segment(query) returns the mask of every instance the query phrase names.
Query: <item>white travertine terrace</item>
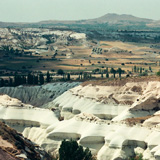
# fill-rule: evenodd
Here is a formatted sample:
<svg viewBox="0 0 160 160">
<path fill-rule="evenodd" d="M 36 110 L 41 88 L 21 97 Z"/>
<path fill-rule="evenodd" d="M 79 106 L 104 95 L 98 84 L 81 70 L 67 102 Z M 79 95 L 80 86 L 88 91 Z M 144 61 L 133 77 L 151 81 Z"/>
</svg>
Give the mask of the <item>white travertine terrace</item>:
<svg viewBox="0 0 160 160">
<path fill-rule="evenodd" d="M 23 132 L 24 136 L 29 138 L 43 147 L 52 154 L 57 153 L 57 150 L 60 144 L 63 139 L 75 139 L 80 144 L 91 149 L 92 153 L 97 155 L 97 160 L 107 160 L 126 159 L 136 153 L 142 153 L 144 159 L 151 160 L 160 160 L 160 151 L 159 153 L 160 145 L 160 112 L 158 111 L 160 107 L 159 103 L 160 95 L 160 82 L 156 81 L 152 81 L 150 82 L 137 82 L 127 83 L 123 86 L 94 86 L 90 85 L 84 86 L 78 86 L 68 90 L 53 100 L 44 104 L 45 109 L 34 108 L 33 106 L 24 104 L 20 101 L 9 97 L 5 95 L 0 96 L 1 101 L 0 106 L 0 118 L 4 120 L 16 118 L 17 122 L 21 119 L 25 120 L 29 119 L 32 121 L 36 121 L 40 124 L 47 124 L 40 127 L 33 127 L 25 128 Z M 146 116 L 152 116 L 141 123 L 133 125 L 124 122 L 128 118 L 145 117 Z M 60 121 L 58 119 L 58 115 L 60 120 L 64 116 L 64 120 Z M 50 86 L 46 86 L 49 91 Z"/>
</svg>

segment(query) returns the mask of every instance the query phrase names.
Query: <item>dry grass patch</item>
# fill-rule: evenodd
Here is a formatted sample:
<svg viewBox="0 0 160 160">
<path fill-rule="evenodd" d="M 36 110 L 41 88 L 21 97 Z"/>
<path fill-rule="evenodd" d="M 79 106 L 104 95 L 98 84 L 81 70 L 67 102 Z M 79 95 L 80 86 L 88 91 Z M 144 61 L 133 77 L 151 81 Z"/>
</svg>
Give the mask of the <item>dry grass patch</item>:
<svg viewBox="0 0 160 160">
<path fill-rule="evenodd" d="M 154 116 L 146 116 L 144 117 L 130 118 L 126 119 L 121 122 L 123 122 L 130 126 L 136 125 L 137 124 L 141 124 L 146 120 Z"/>
<path fill-rule="evenodd" d="M 86 81 L 80 85 L 84 86 L 88 85 L 90 84 L 94 86 L 98 85 L 101 86 L 124 86 L 126 83 L 131 82 L 145 82 L 156 81 L 160 81 L 160 77 L 154 76 L 145 76 L 143 77 L 131 77 L 119 79 L 120 78 L 115 79 L 117 78 L 113 79 L 114 78 L 106 79 L 101 79 Z M 136 91 L 141 91 L 141 89 L 139 88 L 132 88 Z"/>
</svg>

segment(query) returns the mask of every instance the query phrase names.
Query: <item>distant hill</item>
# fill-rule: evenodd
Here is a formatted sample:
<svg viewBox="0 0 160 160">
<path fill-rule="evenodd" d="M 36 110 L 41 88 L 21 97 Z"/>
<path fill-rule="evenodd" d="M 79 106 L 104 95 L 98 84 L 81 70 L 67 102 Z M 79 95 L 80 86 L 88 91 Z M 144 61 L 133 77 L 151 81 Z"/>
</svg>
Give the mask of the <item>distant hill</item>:
<svg viewBox="0 0 160 160">
<path fill-rule="evenodd" d="M 112 23 L 114 24 L 119 23 L 124 21 L 137 22 L 141 22 L 150 23 L 154 21 L 151 19 L 140 18 L 130 15 L 124 14 L 120 15 L 116 14 L 107 14 L 103 16 L 98 18 L 85 20 L 69 21 L 57 21 L 53 20 L 47 21 L 42 21 L 38 23 L 41 24 L 45 24 L 49 23 L 56 24 L 97 24 L 108 23 L 112 24 Z"/>
<path fill-rule="evenodd" d="M 1 22 L 0 20 L 0 27 L 4 28 L 5 27 L 9 27 L 13 26 L 18 27 L 23 26 L 27 24 L 30 24 L 28 23 L 18 23 L 14 22 L 16 23 L 12 22 Z"/>
<path fill-rule="evenodd" d="M 139 25 L 143 25 L 141 24 L 148 26 L 155 27 L 153 26 L 159 27 L 159 25 L 158 21 L 155 21 L 151 19 L 141 18 L 130 15 L 124 14 L 120 15 L 116 14 L 107 14 L 98 18 L 83 20 L 63 20 L 65 21 L 53 20 L 42 21 L 35 23 L 14 23 L 0 22 L 0 27 L 11 27 L 9 26 L 16 27 L 37 27 L 46 26 L 63 25 L 73 25 L 71 24 L 78 25 L 89 25 L 104 24 L 106 23 L 112 25 L 121 25 L 126 26 L 131 25 L 133 24 L 138 26 Z"/>
<path fill-rule="evenodd" d="M 150 23 L 154 21 L 150 19 L 140 18 L 130 15 L 124 14 L 120 15 L 116 14 L 107 14 L 103 16 L 92 20 L 96 21 L 98 23 L 118 23 L 124 21 L 139 22 L 143 22 Z"/>
</svg>

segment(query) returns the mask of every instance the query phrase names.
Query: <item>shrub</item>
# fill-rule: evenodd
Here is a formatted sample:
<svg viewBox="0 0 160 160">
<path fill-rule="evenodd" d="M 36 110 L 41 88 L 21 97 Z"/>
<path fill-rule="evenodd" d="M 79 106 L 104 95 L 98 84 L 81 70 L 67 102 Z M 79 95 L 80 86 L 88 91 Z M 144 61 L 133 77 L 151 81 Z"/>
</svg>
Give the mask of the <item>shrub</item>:
<svg viewBox="0 0 160 160">
<path fill-rule="evenodd" d="M 58 75 L 63 75 L 64 73 L 65 72 L 61 69 L 60 68 L 57 72 Z"/>
<path fill-rule="evenodd" d="M 158 76 L 160 76 L 160 71 L 159 71 L 155 74 Z"/>
<path fill-rule="evenodd" d="M 144 73 L 140 73 L 139 76 L 148 76 L 148 73 L 146 72 L 142 72 Z"/>
<path fill-rule="evenodd" d="M 140 154 L 136 153 L 137 154 L 133 157 L 128 160 L 143 160 L 143 156 L 140 152 Z"/>
<path fill-rule="evenodd" d="M 83 148 L 84 147 L 77 145 L 79 144 L 75 141 L 71 140 L 69 141 L 63 140 L 59 149 L 59 160 L 93 160 L 93 158 L 90 150 L 87 147 L 84 151 Z"/>
</svg>

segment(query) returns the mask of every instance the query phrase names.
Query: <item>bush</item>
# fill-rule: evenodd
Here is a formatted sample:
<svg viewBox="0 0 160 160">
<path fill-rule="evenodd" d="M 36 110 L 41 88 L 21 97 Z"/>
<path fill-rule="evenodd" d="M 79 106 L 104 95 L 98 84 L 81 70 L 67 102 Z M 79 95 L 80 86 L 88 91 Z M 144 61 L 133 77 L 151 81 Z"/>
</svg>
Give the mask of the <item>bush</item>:
<svg viewBox="0 0 160 160">
<path fill-rule="evenodd" d="M 59 149 L 59 160 L 93 160 L 93 158 L 90 150 L 87 147 L 84 151 L 83 148 L 84 147 L 77 145 L 79 144 L 75 141 L 71 140 L 69 141 L 63 140 Z"/>
<path fill-rule="evenodd" d="M 160 76 L 160 71 L 159 71 L 155 74 L 158 76 Z"/>
<path fill-rule="evenodd" d="M 63 75 L 64 73 L 65 72 L 61 69 L 60 68 L 57 72 L 58 75 Z"/>
<path fill-rule="evenodd" d="M 133 157 L 128 160 L 143 160 L 143 156 L 140 152 L 140 154 L 136 153 L 137 154 Z"/>
<path fill-rule="evenodd" d="M 144 73 L 140 73 L 139 76 L 148 76 L 148 73 L 146 72 L 142 72 Z"/>
</svg>

